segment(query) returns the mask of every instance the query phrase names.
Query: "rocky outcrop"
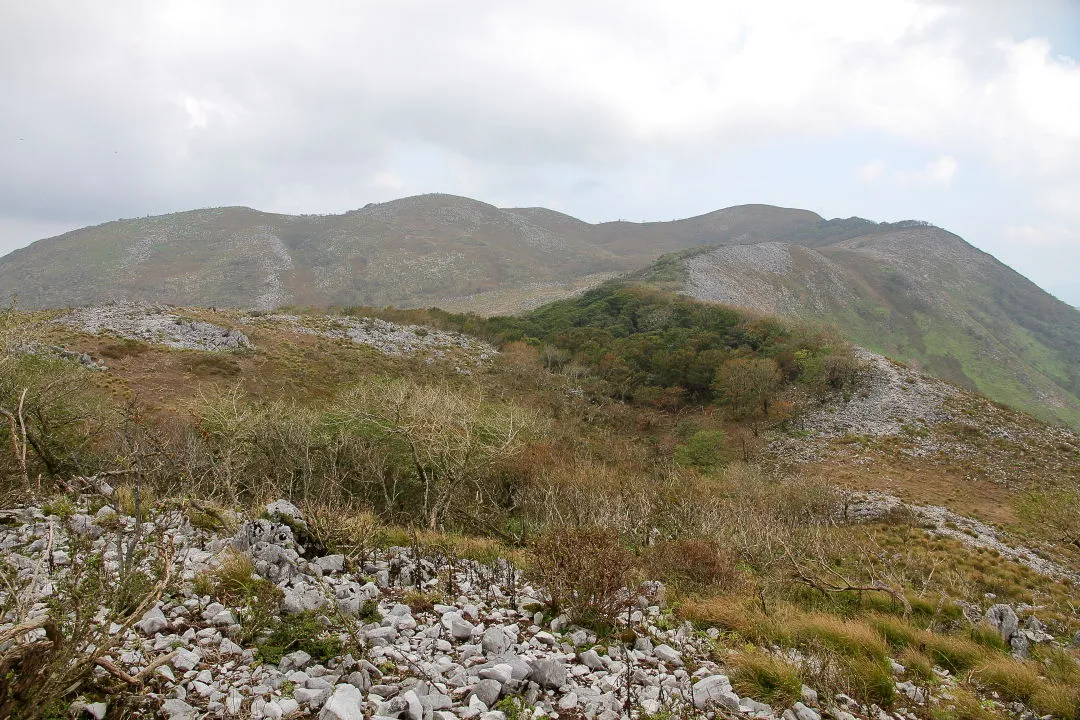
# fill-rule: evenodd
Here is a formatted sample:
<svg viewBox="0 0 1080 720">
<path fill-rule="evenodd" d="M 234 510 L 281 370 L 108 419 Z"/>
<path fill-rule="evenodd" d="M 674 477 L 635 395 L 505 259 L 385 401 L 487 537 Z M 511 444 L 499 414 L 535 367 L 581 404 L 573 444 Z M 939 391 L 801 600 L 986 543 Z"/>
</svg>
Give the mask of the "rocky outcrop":
<svg viewBox="0 0 1080 720">
<path fill-rule="evenodd" d="M 240 321 L 252 325 L 266 325 L 299 333 L 349 341 L 356 344 L 371 347 L 386 355 L 395 356 L 421 356 L 433 359 L 462 359 L 478 365 L 488 361 L 498 354 L 493 345 L 475 337 L 418 325 L 402 325 L 377 318 L 342 316 L 278 315 L 252 315 L 243 317 Z"/>
<path fill-rule="evenodd" d="M 1030 548 L 1006 542 L 1002 539 L 1000 531 L 981 521 L 961 515 L 939 506 L 928 506 L 906 503 L 894 496 L 877 491 L 849 493 L 843 505 L 842 520 L 848 522 L 861 522 L 885 519 L 897 513 L 910 514 L 923 527 L 936 534 L 952 538 L 972 547 L 984 548 L 996 551 L 1000 555 L 1043 575 L 1058 578 L 1064 578 L 1074 583 L 1080 582 L 1080 575 Z"/>
<path fill-rule="evenodd" d="M 253 345 L 244 333 L 234 329 L 224 328 L 208 322 L 184 318 L 159 305 L 125 304 L 107 305 L 78 308 L 56 319 L 56 322 L 80 331 L 98 335 L 106 335 L 164 345 L 172 348 L 211 351 L 250 349 Z"/>
</svg>

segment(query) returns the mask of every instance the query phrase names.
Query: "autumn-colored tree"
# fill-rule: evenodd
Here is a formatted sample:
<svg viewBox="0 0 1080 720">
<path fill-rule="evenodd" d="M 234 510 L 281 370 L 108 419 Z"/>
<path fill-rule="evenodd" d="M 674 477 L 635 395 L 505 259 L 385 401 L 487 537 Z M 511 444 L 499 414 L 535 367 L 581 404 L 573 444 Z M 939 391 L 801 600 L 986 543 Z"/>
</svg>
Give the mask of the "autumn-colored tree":
<svg viewBox="0 0 1080 720">
<path fill-rule="evenodd" d="M 782 383 L 782 375 L 776 361 L 770 358 L 736 358 L 725 361 L 717 370 L 713 388 L 720 403 L 725 406 L 733 419 L 745 419 L 760 411 L 761 417 L 768 417 L 770 407 Z"/>
</svg>

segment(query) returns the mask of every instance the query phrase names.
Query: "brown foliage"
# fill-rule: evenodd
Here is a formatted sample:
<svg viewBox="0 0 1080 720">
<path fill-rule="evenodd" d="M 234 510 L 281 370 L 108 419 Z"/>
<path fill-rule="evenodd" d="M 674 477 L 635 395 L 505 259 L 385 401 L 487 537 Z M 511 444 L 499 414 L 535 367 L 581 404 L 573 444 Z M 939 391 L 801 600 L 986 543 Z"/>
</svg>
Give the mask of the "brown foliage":
<svg viewBox="0 0 1080 720">
<path fill-rule="evenodd" d="M 713 590 L 728 591 L 737 584 L 736 558 L 733 553 L 713 540 L 701 538 L 687 538 L 661 542 L 649 550 L 644 557 L 645 568 L 650 577 L 658 579 L 683 591 L 694 591 Z"/>
<path fill-rule="evenodd" d="M 598 623 L 611 622 L 625 606 L 629 595 L 624 591 L 631 579 L 632 559 L 628 550 L 622 546 L 617 535 L 605 529 L 593 527 L 558 528 L 539 536 L 531 547 L 534 559 L 530 573 L 535 580 L 549 591 L 555 610 L 568 612 L 576 621 Z"/>
<path fill-rule="evenodd" d="M 770 406 L 781 386 L 783 377 L 776 361 L 770 358 L 735 358 L 725 362 L 717 369 L 713 388 L 721 402 L 727 409 L 732 418 L 741 419 L 749 417 L 758 412 L 764 417 L 768 417 Z"/>
</svg>

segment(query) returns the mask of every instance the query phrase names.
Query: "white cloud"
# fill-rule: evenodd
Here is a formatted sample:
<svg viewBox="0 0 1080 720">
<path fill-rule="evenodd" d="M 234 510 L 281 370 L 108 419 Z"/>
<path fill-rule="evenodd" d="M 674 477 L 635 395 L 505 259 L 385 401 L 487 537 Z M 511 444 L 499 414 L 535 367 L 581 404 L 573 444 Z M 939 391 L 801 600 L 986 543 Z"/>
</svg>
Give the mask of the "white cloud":
<svg viewBox="0 0 1080 720">
<path fill-rule="evenodd" d="M 300 4 L 283 0 L 159 0 L 82 4 L 37 0 L 0 5 L 0 78 L 7 102 L 0 118 L 0 216 L 59 223 L 240 202 L 274 209 L 343 210 L 396 191 L 447 189 L 478 194 L 483 199 L 571 199 L 601 176 L 633 198 L 635 179 L 664 171 L 657 185 L 675 186 L 730 154 L 761 148 L 803 148 L 850 138 L 863 158 L 879 158 L 854 169 L 855 179 L 868 187 L 959 188 L 960 167 L 985 169 L 1021 202 L 1038 204 L 1045 225 L 1076 217 L 1080 184 L 1080 66 L 1038 34 L 1041 0 L 1022 4 L 981 0 L 731 0 L 722 4 L 697 0 L 522 0 L 460 0 L 454 3 L 321 0 Z M 682 192 L 704 210 L 727 201 L 689 184 Z M 878 146 L 903 144 L 915 158 L 936 158 L 921 169 Z M 1002 226 L 1023 224 L 1003 203 L 992 203 Z M 1053 16 L 1080 22 L 1080 9 L 1055 2 Z M 923 207 L 896 206 L 894 217 L 920 217 Z M 851 156 L 837 159 L 839 174 L 851 183 Z M 418 155 L 439 159 L 424 167 L 408 164 Z M 833 191 L 841 199 L 849 188 L 837 184 Z"/>
<path fill-rule="evenodd" d="M 1019 272 L 1033 278 L 1038 278 L 1039 284 L 1055 293 L 1061 299 L 1080 307 L 1080 281 L 1077 276 L 1077 270 L 1080 266 L 1080 231 L 1073 225 L 1048 221 L 1006 227 L 997 233 L 991 233 L 985 239 L 984 249 L 998 256 Z"/>
<path fill-rule="evenodd" d="M 908 172 L 899 171 L 894 174 L 895 181 L 901 186 L 930 187 L 949 187 L 959 168 L 958 162 L 950 155 L 944 155 L 926 164 L 920 171 Z"/>
<path fill-rule="evenodd" d="M 855 172 L 856 178 L 862 182 L 869 183 L 877 181 L 884 175 L 886 168 L 885 163 L 879 160 L 875 160 L 862 165 L 857 168 Z"/>
</svg>

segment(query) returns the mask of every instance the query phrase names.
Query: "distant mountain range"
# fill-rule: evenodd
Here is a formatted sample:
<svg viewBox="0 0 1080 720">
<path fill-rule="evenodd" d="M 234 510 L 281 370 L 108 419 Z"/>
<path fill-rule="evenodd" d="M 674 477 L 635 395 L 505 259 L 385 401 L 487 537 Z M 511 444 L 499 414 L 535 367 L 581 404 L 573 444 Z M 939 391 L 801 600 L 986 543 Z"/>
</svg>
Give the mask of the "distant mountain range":
<svg viewBox="0 0 1080 720">
<path fill-rule="evenodd" d="M 493 310 L 513 311 L 530 304 L 531 297 L 561 296 L 575 287 L 647 265 L 663 253 L 698 245 L 766 240 L 819 218 L 811 212 L 747 205 L 676 222 L 643 224 L 616 222 L 593 225 L 544 208 L 502 209 L 471 199 L 447 195 L 424 195 L 373 205 L 340 215 L 280 215 L 239 207 L 218 208 L 111 222 L 43 240 L 0 259 L 0 291 L 6 296 L 16 291 L 21 305 L 35 307 L 93 303 L 122 298 L 170 303 L 269 308 L 285 305 L 368 305 L 481 307 L 487 301 Z"/>
<path fill-rule="evenodd" d="M 857 218 L 829 221 L 812 212 L 761 205 L 738 206 L 675 222 L 590 224 L 544 208 L 502 209 L 471 199 L 447 195 L 424 195 L 373 205 L 340 215 L 279 215 L 235 206 L 112 222 L 45 239 L 0 258 L 0 298 L 17 295 L 19 307 L 73 306 L 124 299 L 188 305 L 270 308 L 286 305 L 439 307 L 485 313 L 516 312 L 571 294 L 623 272 L 702 299 L 834 323 L 853 341 L 1040 416 L 1080 426 L 1080 313 L 950 232 L 919 222 L 881 224 Z"/>
</svg>

